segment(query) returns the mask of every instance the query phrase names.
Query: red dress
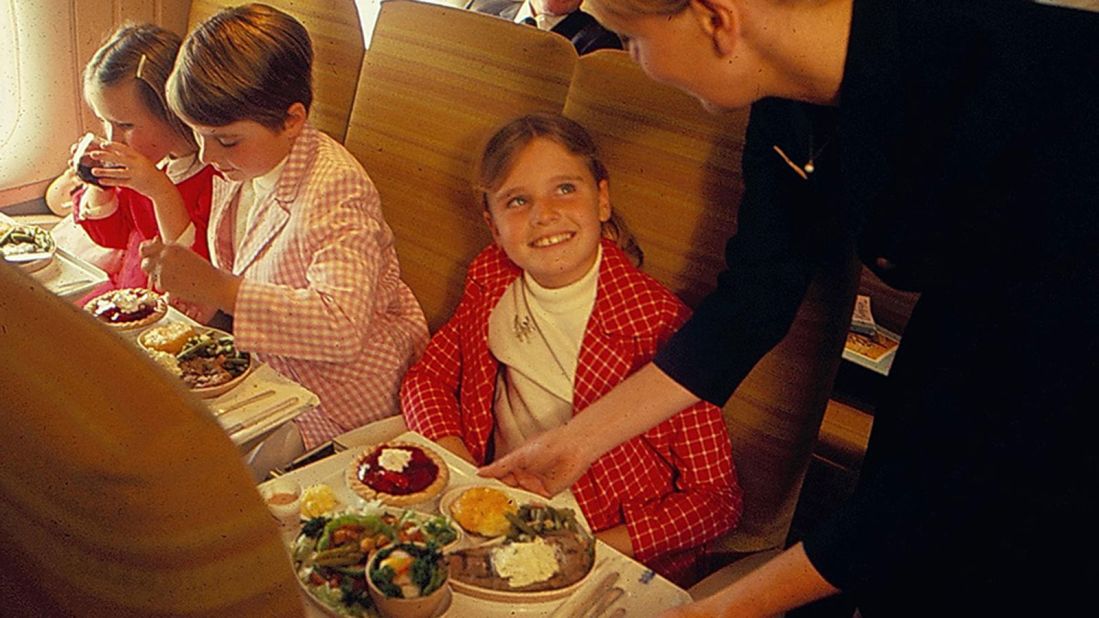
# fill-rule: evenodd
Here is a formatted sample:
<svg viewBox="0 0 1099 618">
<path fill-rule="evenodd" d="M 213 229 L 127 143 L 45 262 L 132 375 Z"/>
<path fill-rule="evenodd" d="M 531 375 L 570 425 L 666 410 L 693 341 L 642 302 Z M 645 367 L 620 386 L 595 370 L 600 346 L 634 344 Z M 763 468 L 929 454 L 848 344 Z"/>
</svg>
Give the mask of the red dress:
<svg viewBox="0 0 1099 618">
<path fill-rule="evenodd" d="M 131 189 L 121 187 L 116 189 L 118 208 L 110 215 L 101 219 L 85 219 L 80 215 L 81 191 L 74 196 L 74 218 L 95 242 L 101 246 L 123 250 L 122 263 L 119 271 L 109 276 L 109 281 L 91 292 L 77 304 L 82 304 L 91 298 L 108 290 L 132 287 L 148 287 L 147 275 L 140 268 L 139 246 L 141 242 L 157 237 L 159 232 L 153 205 L 149 198 Z M 209 260 L 206 231 L 210 213 L 212 179 L 217 173 L 211 166 L 203 166 L 199 171 L 188 176 L 176 185 L 194 228 L 194 238 L 190 249 Z"/>
</svg>

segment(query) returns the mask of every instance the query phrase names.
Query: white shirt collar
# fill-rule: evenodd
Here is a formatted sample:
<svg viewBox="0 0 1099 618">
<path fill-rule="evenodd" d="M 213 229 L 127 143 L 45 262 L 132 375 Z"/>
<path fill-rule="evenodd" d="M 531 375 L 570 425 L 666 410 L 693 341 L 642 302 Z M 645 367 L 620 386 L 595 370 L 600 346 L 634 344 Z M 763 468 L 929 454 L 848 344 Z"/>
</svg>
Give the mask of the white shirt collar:
<svg viewBox="0 0 1099 618">
<path fill-rule="evenodd" d="M 273 191 L 284 167 L 289 156 L 287 156 L 269 171 L 262 175 L 252 179 L 252 188 L 257 202 L 264 198 Z"/>
<path fill-rule="evenodd" d="M 550 30 L 567 17 L 569 15 L 548 15 L 550 14 L 535 15 L 530 0 L 526 0 L 522 5 L 513 20 L 516 23 L 521 23 L 528 17 L 534 17 L 538 28 L 541 30 Z"/>
</svg>

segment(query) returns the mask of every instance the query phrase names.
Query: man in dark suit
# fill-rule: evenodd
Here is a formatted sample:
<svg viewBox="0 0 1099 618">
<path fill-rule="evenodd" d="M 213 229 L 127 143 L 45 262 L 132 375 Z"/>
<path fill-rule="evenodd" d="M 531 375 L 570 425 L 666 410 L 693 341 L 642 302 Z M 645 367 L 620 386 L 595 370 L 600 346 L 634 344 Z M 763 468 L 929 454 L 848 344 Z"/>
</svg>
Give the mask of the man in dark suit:
<svg viewBox="0 0 1099 618">
<path fill-rule="evenodd" d="M 471 0 L 465 5 L 466 9 L 493 15 L 519 23 L 523 23 L 560 34 L 570 40 L 580 55 L 600 49 L 623 49 L 622 43 L 617 35 L 606 29 L 590 15 L 580 10 L 581 0 Z"/>
</svg>

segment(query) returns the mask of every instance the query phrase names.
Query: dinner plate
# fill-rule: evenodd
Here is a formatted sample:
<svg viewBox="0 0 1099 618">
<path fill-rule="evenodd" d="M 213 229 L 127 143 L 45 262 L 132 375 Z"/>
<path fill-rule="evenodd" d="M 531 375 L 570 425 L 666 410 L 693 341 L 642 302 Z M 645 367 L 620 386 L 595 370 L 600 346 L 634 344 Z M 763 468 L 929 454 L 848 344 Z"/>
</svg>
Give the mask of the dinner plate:
<svg viewBox="0 0 1099 618">
<path fill-rule="evenodd" d="M 516 591 L 498 590 L 475 585 L 450 577 L 451 586 L 456 591 L 465 595 L 486 600 L 508 603 L 539 603 L 556 600 L 571 595 L 591 577 L 594 566 L 579 580 L 565 587 L 542 591 Z M 539 495 L 514 488 L 485 484 L 469 484 L 450 489 L 440 499 L 439 511 L 453 521 L 457 527 L 461 529 L 451 511 L 453 503 L 464 491 L 477 487 L 490 487 L 503 493 L 512 499 L 517 506 L 527 504 L 552 505 L 550 501 Z M 505 535 L 490 537 L 476 534 L 465 530 L 468 540 L 467 546 L 491 546 L 502 545 L 505 541 Z M 578 521 L 585 534 L 591 535 L 589 531 Z"/>
<path fill-rule="evenodd" d="M 242 373 L 221 384 L 203 387 L 191 387 L 190 391 L 202 398 L 215 398 L 231 390 L 241 384 L 251 373 L 255 368 L 256 362 L 252 354 L 247 354 L 248 365 Z M 217 338 L 228 336 L 232 338 L 231 334 L 216 328 L 197 326 L 193 328 L 196 335 L 207 334 Z M 146 337 L 150 332 L 159 327 L 157 324 L 141 332 L 137 339 L 139 346 L 148 350 L 152 349 L 146 344 Z"/>
<path fill-rule="evenodd" d="M 524 504 L 538 504 L 549 505 L 550 501 L 540 495 L 514 488 L 499 485 L 479 484 L 474 483 L 455 487 L 446 491 L 439 500 L 439 511 L 457 524 L 461 528 L 451 511 L 453 504 L 461 494 L 470 489 L 478 487 L 484 487 L 494 489 L 503 493 L 512 499 L 517 507 Z M 477 542 L 481 542 L 494 538 L 498 538 L 504 535 L 489 536 L 481 535 L 465 530 L 466 534 Z"/>
<path fill-rule="evenodd" d="M 323 586 L 310 585 L 304 580 L 309 577 L 309 571 L 303 571 L 304 558 L 315 555 L 316 550 L 307 548 L 306 552 L 313 552 L 308 556 L 297 551 L 304 536 L 300 531 L 291 547 L 295 578 L 314 603 L 330 615 L 345 618 L 349 616 L 380 616 L 375 607 L 360 611 L 359 605 L 352 608 L 342 604 L 339 592 L 327 594 Z M 415 521 L 426 521 L 438 516 L 421 513 L 413 510 L 383 506 L 369 506 L 362 508 L 353 508 L 324 515 L 330 520 L 345 514 L 392 514 L 400 517 L 406 514 Z M 451 520 L 450 524 L 457 534 L 456 539 L 442 548 L 443 553 L 461 544 L 465 538 L 461 529 Z M 434 616 L 441 616 L 445 613 L 451 602 L 449 588 L 445 599 Z M 365 586 L 365 569 L 361 575 Z"/>
<path fill-rule="evenodd" d="M 26 272 L 35 272 L 47 266 L 53 261 L 56 251 L 56 243 L 49 231 L 36 226 L 26 225 L 11 225 L 0 221 L 0 237 L 3 241 L 0 245 L 0 250 L 3 254 L 4 259 Z M 33 241 L 13 242 L 11 234 L 29 235 L 33 236 Z M 10 253 L 4 250 L 5 246 L 20 244 L 26 251 Z"/>
<path fill-rule="evenodd" d="M 302 589 L 308 595 L 311 602 L 326 615 L 336 618 L 346 618 L 357 615 L 344 612 L 342 613 L 324 602 L 316 595 L 314 590 L 299 579 L 295 578 Z M 441 618 L 447 615 L 453 600 L 453 594 L 452 589 L 448 587 L 444 595 L 444 599 L 436 611 L 431 618 Z M 376 616 L 380 618 L 380 613 L 373 607 L 359 615 L 372 617 Z"/>
<path fill-rule="evenodd" d="M 575 582 L 567 586 L 551 590 L 539 591 L 511 591 L 488 588 L 461 581 L 452 575 L 449 580 L 452 589 L 464 595 L 485 600 L 507 603 L 543 603 L 569 597 L 582 587 L 591 578 L 595 569 L 594 564 L 584 576 Z"/>
</svg>

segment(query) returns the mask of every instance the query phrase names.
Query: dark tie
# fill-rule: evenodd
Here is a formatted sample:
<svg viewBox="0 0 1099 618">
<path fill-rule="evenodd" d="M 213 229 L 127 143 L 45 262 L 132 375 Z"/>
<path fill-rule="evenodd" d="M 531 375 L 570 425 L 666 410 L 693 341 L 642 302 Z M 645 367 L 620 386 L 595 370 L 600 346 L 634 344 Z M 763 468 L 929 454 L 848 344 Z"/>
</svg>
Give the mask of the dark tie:
<svg viewBox="0 0 1099 618">
<path fill-rule="evenodd" d="M 537 22 L 535 18 L 531 16 L 527 16 L 520 22 L 525 25 L 537 27 Z"/>
</svg>

